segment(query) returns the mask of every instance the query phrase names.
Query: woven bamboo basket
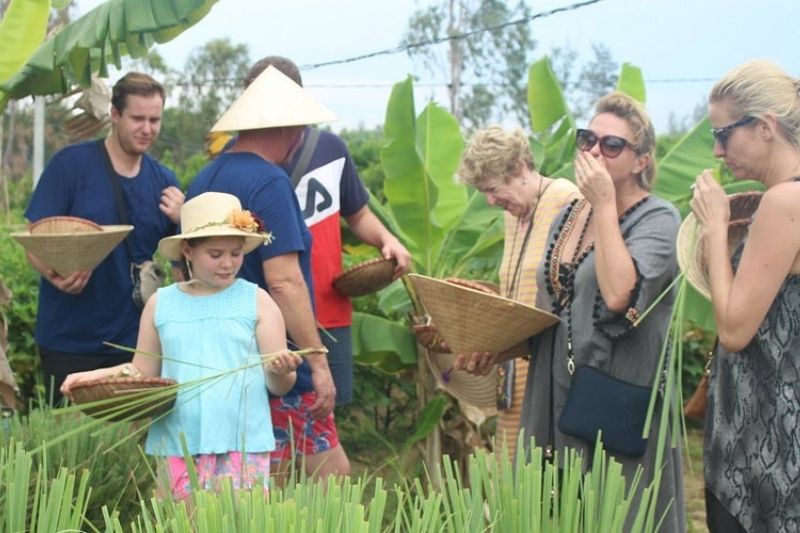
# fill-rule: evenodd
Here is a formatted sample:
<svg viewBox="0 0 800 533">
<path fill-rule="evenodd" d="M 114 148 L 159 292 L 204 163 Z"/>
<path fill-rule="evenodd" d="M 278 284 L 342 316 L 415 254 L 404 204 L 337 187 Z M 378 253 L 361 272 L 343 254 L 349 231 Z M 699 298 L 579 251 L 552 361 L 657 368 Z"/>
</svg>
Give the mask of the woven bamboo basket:
<svg viewBox="0 0 800 533">
<path fill-rule="evenodd" d="M 396 265 L 396 261 L 392 259 L 377 258 L 356 265 L 346 270 L 333 281 L 334 288 L 344 296 L 353 297 L 361 296 L 379 291 L 387 286 L 392 282 Z"/>
<path fill-rule="evenodd" d="M 93 380 L 78 384 L 72 387 L 71 394 L 75 404 L 82 406 L 81 410 L 88 415 L 113 421 L 124 420 L 137 420 L 157 416 L 167 412 L 173 407 L 177 393 L 176 381 L 158 377 L 115 377 Z M 153 398 L 155 392 L 172 387 L 170 394 L 159 395 Z M 100 404 L 96 404 L 101 400 L 108 400 Z"/>
</svg>

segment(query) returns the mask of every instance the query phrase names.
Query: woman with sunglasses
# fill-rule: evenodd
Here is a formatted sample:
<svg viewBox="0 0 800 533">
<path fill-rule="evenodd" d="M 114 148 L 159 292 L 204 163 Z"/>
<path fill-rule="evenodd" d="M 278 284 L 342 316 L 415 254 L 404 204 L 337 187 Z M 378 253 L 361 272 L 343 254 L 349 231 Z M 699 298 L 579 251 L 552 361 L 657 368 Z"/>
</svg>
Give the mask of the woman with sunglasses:
<svg viewBox="0 0 800 533">
<path fill-rule="evenodd" d="M 702 228 L 719 342 L 710 373 L 709 401 L 705 421 L 704 465 L 708 527 L 713 532 L 760 531 L 800 531 L 800 333 L 800 95 L 800 82 L 769 61 L 755 60 L 735 68 L 715 84 L 709 97 L 709 118 L 715 138 L 714 155 L 723 159 L 735 178 L 756 180 L 767 186 L 745 238 L 729 260 L 728 242 L 729 202 L 709 169 L 698 176 L 691 206 Z"/>
<path fill-rule="evenodd" d="M 654 158 L 655 136 L 652 124 L 641 105 L 626 95 L 615 93 L 600 99 L 587 129 L 577 130 L 576 183 L 584 198 L 573 201 L 559 215 L 549 233 L 544 261 L 539 266 L 537 307 L 555 312 L 561 319 L 559 324 L 534 338 L 531 364 L 521 422 L 526 438 L 534 437 L 536 444 L 563 457 L 565 447 L 582 452 L 584 464 L 591 464 L 596 434 L 586 439 L 561 430 L 561 415 L 571 391 L 573 379 L 582 366 L 593 367 L 618 380 L 649 388 L 660 373 L 658 361 L 665 338 L 673 300 L 671 293 L 659 301 L 639 324 L 633 325 L 670 284 L 677 272 L 674 242 L 681 219 L 672 205 L 649 194 L 655 174 Z M 665 517 L 660 531 L 685 531 L 685 524 L 680 453 L 667 447 L 662 464 L 655 465 L 658 417 L 643 452 L 636 457 L 608 450 L 621 464 L 630 484 L 639 466 L 644 469 L 627 523 L 637 511 L 643 487 L 651 484 L 658 469 L 662 472 L 656 515 Z M 518 348 L 503 354 L 473 354 L 457 358 L 457 367 L 483 373 L 489 364 L 528 352 Z M 625 417 L 627 413 L 605 413 L 609 417 Z"/>
</svg>

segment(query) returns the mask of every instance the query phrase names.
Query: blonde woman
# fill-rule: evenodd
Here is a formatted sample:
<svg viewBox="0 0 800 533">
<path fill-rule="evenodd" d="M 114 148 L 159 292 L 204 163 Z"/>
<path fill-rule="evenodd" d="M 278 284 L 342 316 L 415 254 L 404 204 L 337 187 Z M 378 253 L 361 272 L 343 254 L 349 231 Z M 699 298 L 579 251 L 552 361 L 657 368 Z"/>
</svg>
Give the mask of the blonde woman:
<svg viewBox="0 0 800 533">
<path fill-rule="evenodd" d="M 672 294 L 665 296 L 636 327 L 636 319 L 656 301 L 678 272 L 674 244 L 681 218 L 672 205 L 649 194 L 655 174 L 655 134 L 650 120 L 641 105 L 625 94 L 615 93 L 599 99 L 588 127 L 577 131 L 576 182 L 584 198 L 571 202 L 557 217 L 547 239 L 547 248 L 537 274 L 537 307 L 555 312 L 562 321 L 533 339 L 534 352 L 520 421 L 526 438 L 532 437 L 548 453 L 557 452 L 561 458 L 567 447 L 581 452 L 585 464 L 590 465 L 597 433 L 566 428 L 562 417 L 569 398 L 581 400 L 570 395 L 583 366 L 606 375 L 609 379 L 642 389 L 649 388 L 659 373 L 658 362 L 672 308 Z M 680 452 L 667 449 L 662 464 L 655 465 L 658 423 L 656 419 L 649 439 L 644 443 L 635 431 L 622 432 L 622 438 L 637 437 L 637 450 L 611 449 L 609 432 L 602 434 L 608 450 L 621 465 L 630 484 L 639 466 L 644 469 L 638 492 L 654 480 L 656 471 L 662 472 L 656 512 L 663 519 L 661 531 L 685 531 Z M 519 355 L 518 349 L 502 354 L 474 354 L 459 357 L 454 366 L 481 373 L 492 363 Z M 643 418 L 647 405 L 643 409 L 599 413 L 609 420 Z M 639 494 L 631 504 L 632 514 L 639 508 Z"/>
<path fill-rule="evenodd" d="M 712 532 L 759 531 L 800 531 L 800 319 L 800 114 L 800 83 L 769 61 L 757 60 L 738 66 L 716 83 L 709 97 L 709 117 L 715 138 L 714 155 L 723 159 L 735 178 L 757 180 L 767 187 L 745 239 L 734 253 L 733 268 L 728 257 L 727 228 L 730 212 L 726 195 L 708 170 L 697 177 L 692 207 L 702 226 L 706 247 L 711 292 L 720 343 L 711 368 L 709 404 L 706 419 L 704 455 L 708 525 Z"/>
</svg>

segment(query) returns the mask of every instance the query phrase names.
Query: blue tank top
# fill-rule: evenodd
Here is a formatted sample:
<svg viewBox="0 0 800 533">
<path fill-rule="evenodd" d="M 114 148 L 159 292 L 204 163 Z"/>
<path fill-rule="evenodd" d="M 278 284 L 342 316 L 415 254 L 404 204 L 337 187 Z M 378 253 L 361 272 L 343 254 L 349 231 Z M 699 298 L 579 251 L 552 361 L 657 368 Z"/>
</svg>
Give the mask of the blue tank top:
<svg viewBox="0 0 800 533">
<path fill-rule="evenodd" d="M 182 455 L 181 434 L 185 439 L 190 455 L 227 453 L 234 451 L 251 453 L 271 451 L 275 448 L 265 376 L 258 357 L 259 351 L 255 337 L 257 285 L 238 278 L 234 284 L 216 294 L 205 296 L 192 296 L 181 291 L 176 284 L 158 290 L 155 319 L 163 356 L 161 372 L 162 377 L 176 379 L 181 385 L 173 411 L 162 419 L 155 421 L 149 429 L 146 447 L 147 454 L 164 456 Z"/>
</svg>

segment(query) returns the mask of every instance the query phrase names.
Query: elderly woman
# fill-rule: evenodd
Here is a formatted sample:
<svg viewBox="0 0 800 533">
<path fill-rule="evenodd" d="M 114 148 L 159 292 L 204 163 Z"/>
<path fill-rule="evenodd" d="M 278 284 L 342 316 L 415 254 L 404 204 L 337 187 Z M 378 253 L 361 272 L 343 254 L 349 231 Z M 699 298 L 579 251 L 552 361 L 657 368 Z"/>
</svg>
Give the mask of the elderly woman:
<svg viewBox="0 0 800 533">
<path fill-rule="evenodd" d="M 707 169 L 697 178 L 692 207 L 702 227 L 719 342 L 711 370 L 709 406 L 706 421 L 704 450 L 707 520 L 711 532 L 760 531 L 800 531 L 800 378 L 800 182 L 800 83 L 771 62 L 760 60 L 741 64 L 716 83 L 709 97 L 709 117 L 715 139 L 714 155 L 723 159 L 735 178 L 757 180 L 767 187 L 745 238 L 734 253 L 732 266 L 728 254 L 729 203 L 722 189 Z"/>
<path fill-rule="evenodd" d="M 650 388 L 660 371 L 658 363 L 671 311 L 673 297 L 669 293 L 650 309 L 648 316 L 635 326 L 635 320 L 659 298 L 677 273 L 674 242 L 681 219 L 672 205 L 649 194 L 655 173 L 654 160 L 655 137 L 652 125 L 641 105 L 626 95 L 614 93 L 599 100 L 588 128 L 577 130 L 576 182 L 585 199 L 572 201 L 562 212 L 549 232 L 545 259 L 539 266 L 537 307 L 557 313 L 562 321 L 533 339 L 535 349 L 524 402 L 521 423 L 526 437 L 531 437 L 548 452 L 570 448 L 581 451 L 585 464 L 590 463 L 596 434 L 580 436 L 564 427 L 561 416 L 571 392 L 581 367 L 590 367 L 627 384 Z M 657 419 L 643 449 L 632 456 L 610 450 L 630 482 L 639 466 L 644 470 L 639 489 L 653 480 L 657 470 L 662 471 L 657 514 L 665 513 L 662 531 L 683 531 L 685 527 L 680 453 L 668 448 L 661 464 L 655 464 L 658 424 Z M 517 349 L 504 354 L 473 354 L 457 358 L 456 366 L 475 372 L 485 371 L 489 364 L 520 353 Z M 639 413 L 603 413 L 609 419 L 643 415 Z M 631 509 L 638 509 L 638 496 Z"/>
<path fill-rule="evenodd" d="M 577 188 L 570 180 L 546 178 L 536 171 L 528 140 L 522 130 L 507 131 L 495 125 L 475 132 L 463 154 L 458 172 L 459 180 L 484 194 L 489 205 L 498 206 L 505 210 L 505 230 L 504 251 L 499 273 L 501 295 L 529 305 L 535 305 L 537 293 L 536 270 L 543 257 L 548 232 L 554 219 L 566 204 L 577 196 Z M 510 360 L 499 368 L 499 385 L 497 437 L 497 447 L 506 446 L 510 455 L 514 457 L 528 367 L 527 360 Z"/>
</svg>

